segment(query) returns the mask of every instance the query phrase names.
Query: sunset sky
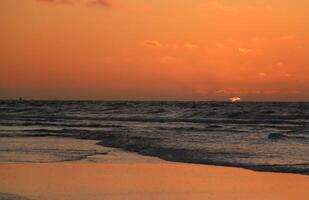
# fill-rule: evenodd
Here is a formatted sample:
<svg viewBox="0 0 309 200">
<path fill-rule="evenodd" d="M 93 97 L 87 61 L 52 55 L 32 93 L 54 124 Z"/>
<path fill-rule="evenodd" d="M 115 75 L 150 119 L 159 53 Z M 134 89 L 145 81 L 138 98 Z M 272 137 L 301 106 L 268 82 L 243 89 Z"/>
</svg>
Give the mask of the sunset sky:
<svg viewBox="0 0 309 200">
<path fill-rule="evenodd" d="M 127 100 L 225 100 L 236 95 L 247 101 L 309 101 L 309 0 L 303 0 L 132 0 L 0 0 L 0 98 L 5 99 L 22 97 L 29 99 L 60 99 Z"/>
</svg>

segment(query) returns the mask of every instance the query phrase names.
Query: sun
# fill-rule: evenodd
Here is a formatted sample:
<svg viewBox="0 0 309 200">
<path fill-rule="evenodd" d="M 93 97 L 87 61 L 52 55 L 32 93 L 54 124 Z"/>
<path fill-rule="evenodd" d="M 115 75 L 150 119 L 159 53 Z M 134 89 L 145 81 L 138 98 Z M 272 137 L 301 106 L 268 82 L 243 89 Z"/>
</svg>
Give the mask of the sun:
<svg viewBox="0 0 309 200">
<path fill-rule="evenodd" d="M 239 97 L 233 97 L 229 98 L 229 101 L 232 102 L 237 102 L 241 101 L 241 98 Z"/>
</svg>

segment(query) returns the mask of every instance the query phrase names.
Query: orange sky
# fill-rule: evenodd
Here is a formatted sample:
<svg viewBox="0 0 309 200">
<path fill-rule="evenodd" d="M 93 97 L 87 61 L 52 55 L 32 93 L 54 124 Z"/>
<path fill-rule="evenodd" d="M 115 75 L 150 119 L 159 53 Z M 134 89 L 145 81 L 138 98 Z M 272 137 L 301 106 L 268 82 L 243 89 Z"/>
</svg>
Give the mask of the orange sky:
<svg viewBox="0 0 309 200">
<path fill-rule="evenodd" d="M 131 100 L 224 100 L 232 96 L 239 96 L 244 100 L 260 100 L 309 101 L 309 45 L 309 0 L 250 0 L 107 0 L 0 0 L 0 98 L 62 99 Z"/>
</svg>

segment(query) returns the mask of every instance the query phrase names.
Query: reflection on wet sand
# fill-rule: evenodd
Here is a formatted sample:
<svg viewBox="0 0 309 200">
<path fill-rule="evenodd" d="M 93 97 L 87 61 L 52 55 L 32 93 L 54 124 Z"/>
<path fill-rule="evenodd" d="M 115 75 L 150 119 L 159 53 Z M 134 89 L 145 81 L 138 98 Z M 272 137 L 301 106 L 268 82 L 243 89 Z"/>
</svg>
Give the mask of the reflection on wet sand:
<svg viewBox="0 0 309 200">
<path fill-rule="evenodd" d="M 264 173 L 235 168 L 173 163 L 158 161 L 148 162 L 150 161 L 132 163 L 127 159 L 122 162 L 113 162 L 111 158 L 110 162 L 102 163 L 77 162 L 57 163 L 35 164 L 0 164 L 0 184 L 1 192 L 17 194 L 25 196 L 35 200 L 67 200 L 71 199 L 78 200 L 98 200 L 107 199 L 116 200 L 121 199 L 134 200 L 139 199 L 143 200 L 152 199 L 207 199 L 220 200 L 231 199 L 272 200 L 309 199 L 309 194 L 308 190 L 309 182 L 309 177 L 304 175 L 271 173 Z M 117 155 L 113 157 L 122 158 Z"/>
<path fill-rule="evenodd" d="M 0 200 L 28 200 L 30 199 L 21 196 L 12 194 L 4 193 L 0 193 Z"/>
</svg>

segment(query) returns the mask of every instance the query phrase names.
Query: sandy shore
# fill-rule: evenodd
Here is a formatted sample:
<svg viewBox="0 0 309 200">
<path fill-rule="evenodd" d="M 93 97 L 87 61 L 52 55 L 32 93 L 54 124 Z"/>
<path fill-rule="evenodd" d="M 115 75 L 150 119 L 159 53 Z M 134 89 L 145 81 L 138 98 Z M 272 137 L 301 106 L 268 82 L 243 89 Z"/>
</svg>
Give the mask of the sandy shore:
<svg viewBox="0 0 309 200">
<path fill-rule="evenodd" d="M 293 199 L 304 200 L 309 198 L 309 176 L 293 174 L 288 174 L 255 172 L 248 170 L 236 168 L 186 164 L 166 162 L 156 158 L 146 157 L 117 150 L 109 155 L 100 155 L 102 162 L 98 163 L 92 163 L 90 157 L 87 161 L 56 163 L 34 164 L 0 164 L 0 193 L 6 193 L 20 195 L 30 199 L 39 200 L 100 200 L 105 199 L 116 200 L 120 199 L 133 200 L 139 199 L 143 200 L 154 199 L 205 199 L 222 200 L 229 199 L 278 200 L 288 200 Z"/>
</svg>

